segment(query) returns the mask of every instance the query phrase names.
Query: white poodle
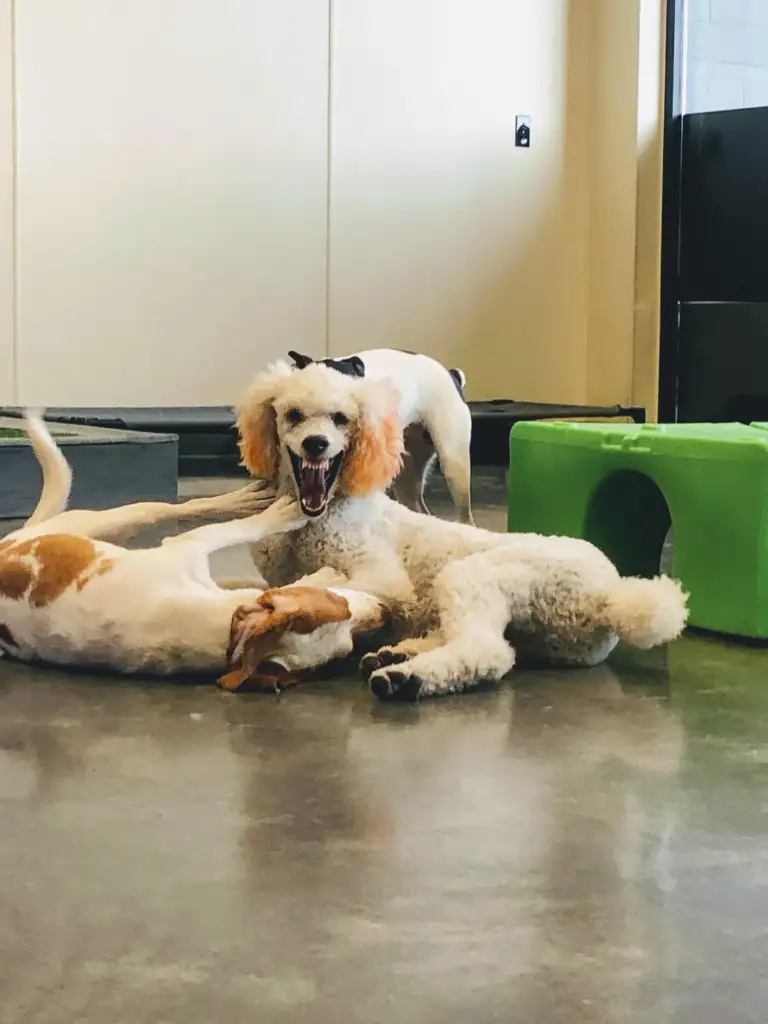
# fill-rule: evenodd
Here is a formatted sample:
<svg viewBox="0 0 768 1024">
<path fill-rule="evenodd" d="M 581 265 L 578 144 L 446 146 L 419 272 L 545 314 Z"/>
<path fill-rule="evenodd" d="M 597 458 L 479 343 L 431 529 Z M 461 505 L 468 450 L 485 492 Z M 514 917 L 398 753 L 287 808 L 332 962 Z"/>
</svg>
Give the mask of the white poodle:
<svg viewBox="0 0 768 1024">
<path fill-rule="evenodd" d="M 413 698 L 462 690 L 484 679 L 498 680 L 511 670 L 518 654 L 564 665 L 593 665 L 603 660 L 621 639 L 643 649 L 673 640 L 681 633 L 687 617 L 686 598 L 678 583 L 664 576 L 652 580 L 621 577 L 610 561 L 594 546 L 582 540 L 526 534 L 501 535 L 466 525 L 436 520 L 402 507 L 383 493 L 399 469 L 403 440 L 396 413 L 397 399 L 387 381 L 357 380 L 315 363 L 298 372 L 280 362 L 256 378 L 238 408 L 242 460 L 253 474 L 276 481 L 279 494 L 297 494 L 306 523 L 298 532 L 270 538 L 253 548 L 255 561 L 272 585 L 285 584 L 329 566 L 348 577 L 350 586 L 375 593 L 399 615 L 408 638 L 363 660 L 376 696 Z"/>
</svg>

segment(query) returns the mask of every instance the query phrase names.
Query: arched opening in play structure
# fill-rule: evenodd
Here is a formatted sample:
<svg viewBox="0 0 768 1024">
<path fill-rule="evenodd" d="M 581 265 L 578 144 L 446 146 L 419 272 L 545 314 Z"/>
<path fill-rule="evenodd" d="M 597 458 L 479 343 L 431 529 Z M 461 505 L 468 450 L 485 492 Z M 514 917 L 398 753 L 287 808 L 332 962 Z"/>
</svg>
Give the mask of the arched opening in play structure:
<svg viewBox="0 0 768 1024">
<path fill-rule="evenodd" d="M 615 472 L 604 479 L 594 492 L 587 513 L 585 538 L 600 548 L 614 563 L 623 575 L 650 577 L 659 573 L 661 566 L 666 572 L 671 561 L 672 527 L 670 511 L 663 493 L 653 481 L 642 473 L 627 470 Z"/>
</svg>

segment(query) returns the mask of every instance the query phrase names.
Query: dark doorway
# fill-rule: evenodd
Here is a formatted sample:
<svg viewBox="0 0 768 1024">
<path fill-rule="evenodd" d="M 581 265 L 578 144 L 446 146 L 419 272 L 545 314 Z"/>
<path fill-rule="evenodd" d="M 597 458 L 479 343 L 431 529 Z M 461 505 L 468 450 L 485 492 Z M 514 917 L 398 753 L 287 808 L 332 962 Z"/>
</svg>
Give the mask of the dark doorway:
<svg viewBox="0 0 768 1024">
<path fill-rule="evenodd" d="M 768 50 L 752 45 L 761 29 L 736 20 L 749 17 L 746 5 L 708 5 L 689 0 L 670 0 L 668 11 L 662 266 L 662 324 L 660 370 L 660 418 L 665 421 L 768 420 L 768 133 Z M 704 18 L 733 18 L 735 23 L 706 22 Z M 744 55 L 740 55 L 738 39 L 743 39 Z M 731 48 L 720 57 L 718 46 Z M 754 65 L 764 59 L 765 68 Z"/>
<path fill-rule="evenodd" d="M 633 471 L 618 471 L 607 477 L 595 491 L 589 506 L 584 537 L 598 547 L 616 566 L 622 575 L 652 577 L 659 573 L 663 551 L 671 526 L 670 512 L 662 492 L 650 478 L 641 473 Z"/>
</svg>

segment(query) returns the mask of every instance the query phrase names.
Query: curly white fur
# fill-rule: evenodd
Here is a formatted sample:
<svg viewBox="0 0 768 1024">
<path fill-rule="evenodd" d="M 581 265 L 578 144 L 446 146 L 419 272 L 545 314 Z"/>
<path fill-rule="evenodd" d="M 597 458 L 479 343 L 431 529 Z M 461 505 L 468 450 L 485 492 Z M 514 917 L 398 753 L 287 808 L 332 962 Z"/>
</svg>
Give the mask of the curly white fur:
<svg viewBox="0 0 768 1024">
<path fill-rule="evenodd" d="M 392 449 L 392 420 L 381 384 L 350 380 L 323 367 L 311 366 L 290 375 L 272 371 L 257 379 L 240 407 L 243 458 L 252 470 L 265 469 L 259 451 L 268 450 L 279 493 L 295 493 L 298 485 L 290 463 L 302 441 L 285 417 L 286 409 L 298 409 L 315 430 L 325 429 L 338 409 L 352 412 L 349 427 L 332 435 L 333 448 L 343 452 L 343 467 L 328 496 L 327 510 L 295 535 L 272 538 L 254 549 L 255 560 L 272 585 L 282 585 L 328 566 L 346 574 L 352 587 L 373 592 L 399 610 L 410 638 L 363 660 L 376 695 L 413 697 L 458 691 L 485 679 L 498 680 L 512 669 L 517 655 L 571 665 L 593 665 L 603 660 L 621 639 L 643 648 L 671 641 L 681 633 L 687 617 L 686 597 L 678 583 L 665 577 L 649 580 L 622 579 L 613 564 L 595 547 L 583 540 L 527 534 L 502 535 L 462 524 L 438 521 L 403 507 L 387 497 L 380 469 L 386 464 L 394 475 L 397 459 L 383 460 L 368 477 L 358 475 L 360 434 L 366 435 L 365 453 L 376 463 L 382 449 Z M 379 445 L 369 438 L 373 428 Z"/>
</svg>

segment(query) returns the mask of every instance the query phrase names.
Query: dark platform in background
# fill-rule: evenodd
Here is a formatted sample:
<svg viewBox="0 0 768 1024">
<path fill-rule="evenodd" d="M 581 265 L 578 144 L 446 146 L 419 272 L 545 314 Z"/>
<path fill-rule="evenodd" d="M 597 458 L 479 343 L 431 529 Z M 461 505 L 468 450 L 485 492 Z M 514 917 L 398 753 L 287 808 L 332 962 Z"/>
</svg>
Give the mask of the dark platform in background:
<svg viewBox="0 0 768 1024">
<path fill-rule="evenodd" d="M 47 409 L 46 418 L 54 422 L 114 428 L 131 431 L 171 432 L 178 436 L 179 472 L 184 475 L 213 475 L 238 471 L 239 461 L 233 408 L 217 407 Z M 520 420 L 535 420 L 559 418 L 595 418 L 630 417 L 636 422 L 645 422 L 644 410 L 617 406 L 603 407 L 520 402 L 507 400 L 484 402 L 469 402 L 473 420 L 472 458 L 474 464 L 505 466 L 508 461 L 509 433 L 513 425 Z M 19 409 L 8 408 L 0 410 L 5 415 L 19 415 Z"/>
<path fill-rule="evenodd" d="M 523 421 L 562 419 L 592 419 L 629 418 L 638 423 L 645 423 L 645 409 L 635 407 L 607 406 L 607 407 L 537 403 L 509 400 L 497 400 L 482 402 L 469 402 L 473 420 L 472 458 L 473 464 L 494 465 L 507 465 L 509 461 L 509 434 L 515 423 Z"/>
<path fill-rule="evenodd" d="M 764 420 L 768 414 L 768 176 L 768 108 L 685 115 L 682 124 L 678 281 L 665 282 L 665 289 L 677 289 L 677 418 L 682 421 Z"/>
<path fill-rule="evenodd" d="M 74 477 L 70 506 L 94 509 L 102 509 L 143 500 L 176 501 L 178 488 L 178 444 L 175 435 L 156 432 L 130 432 L 70 424 L 53 432 L 72 468 Z M 41 488 L 41 474 L 35 457 L 25 438 L 0 439 L 0 519 L 27 518 L 37 503 Z"/>
</svg>

